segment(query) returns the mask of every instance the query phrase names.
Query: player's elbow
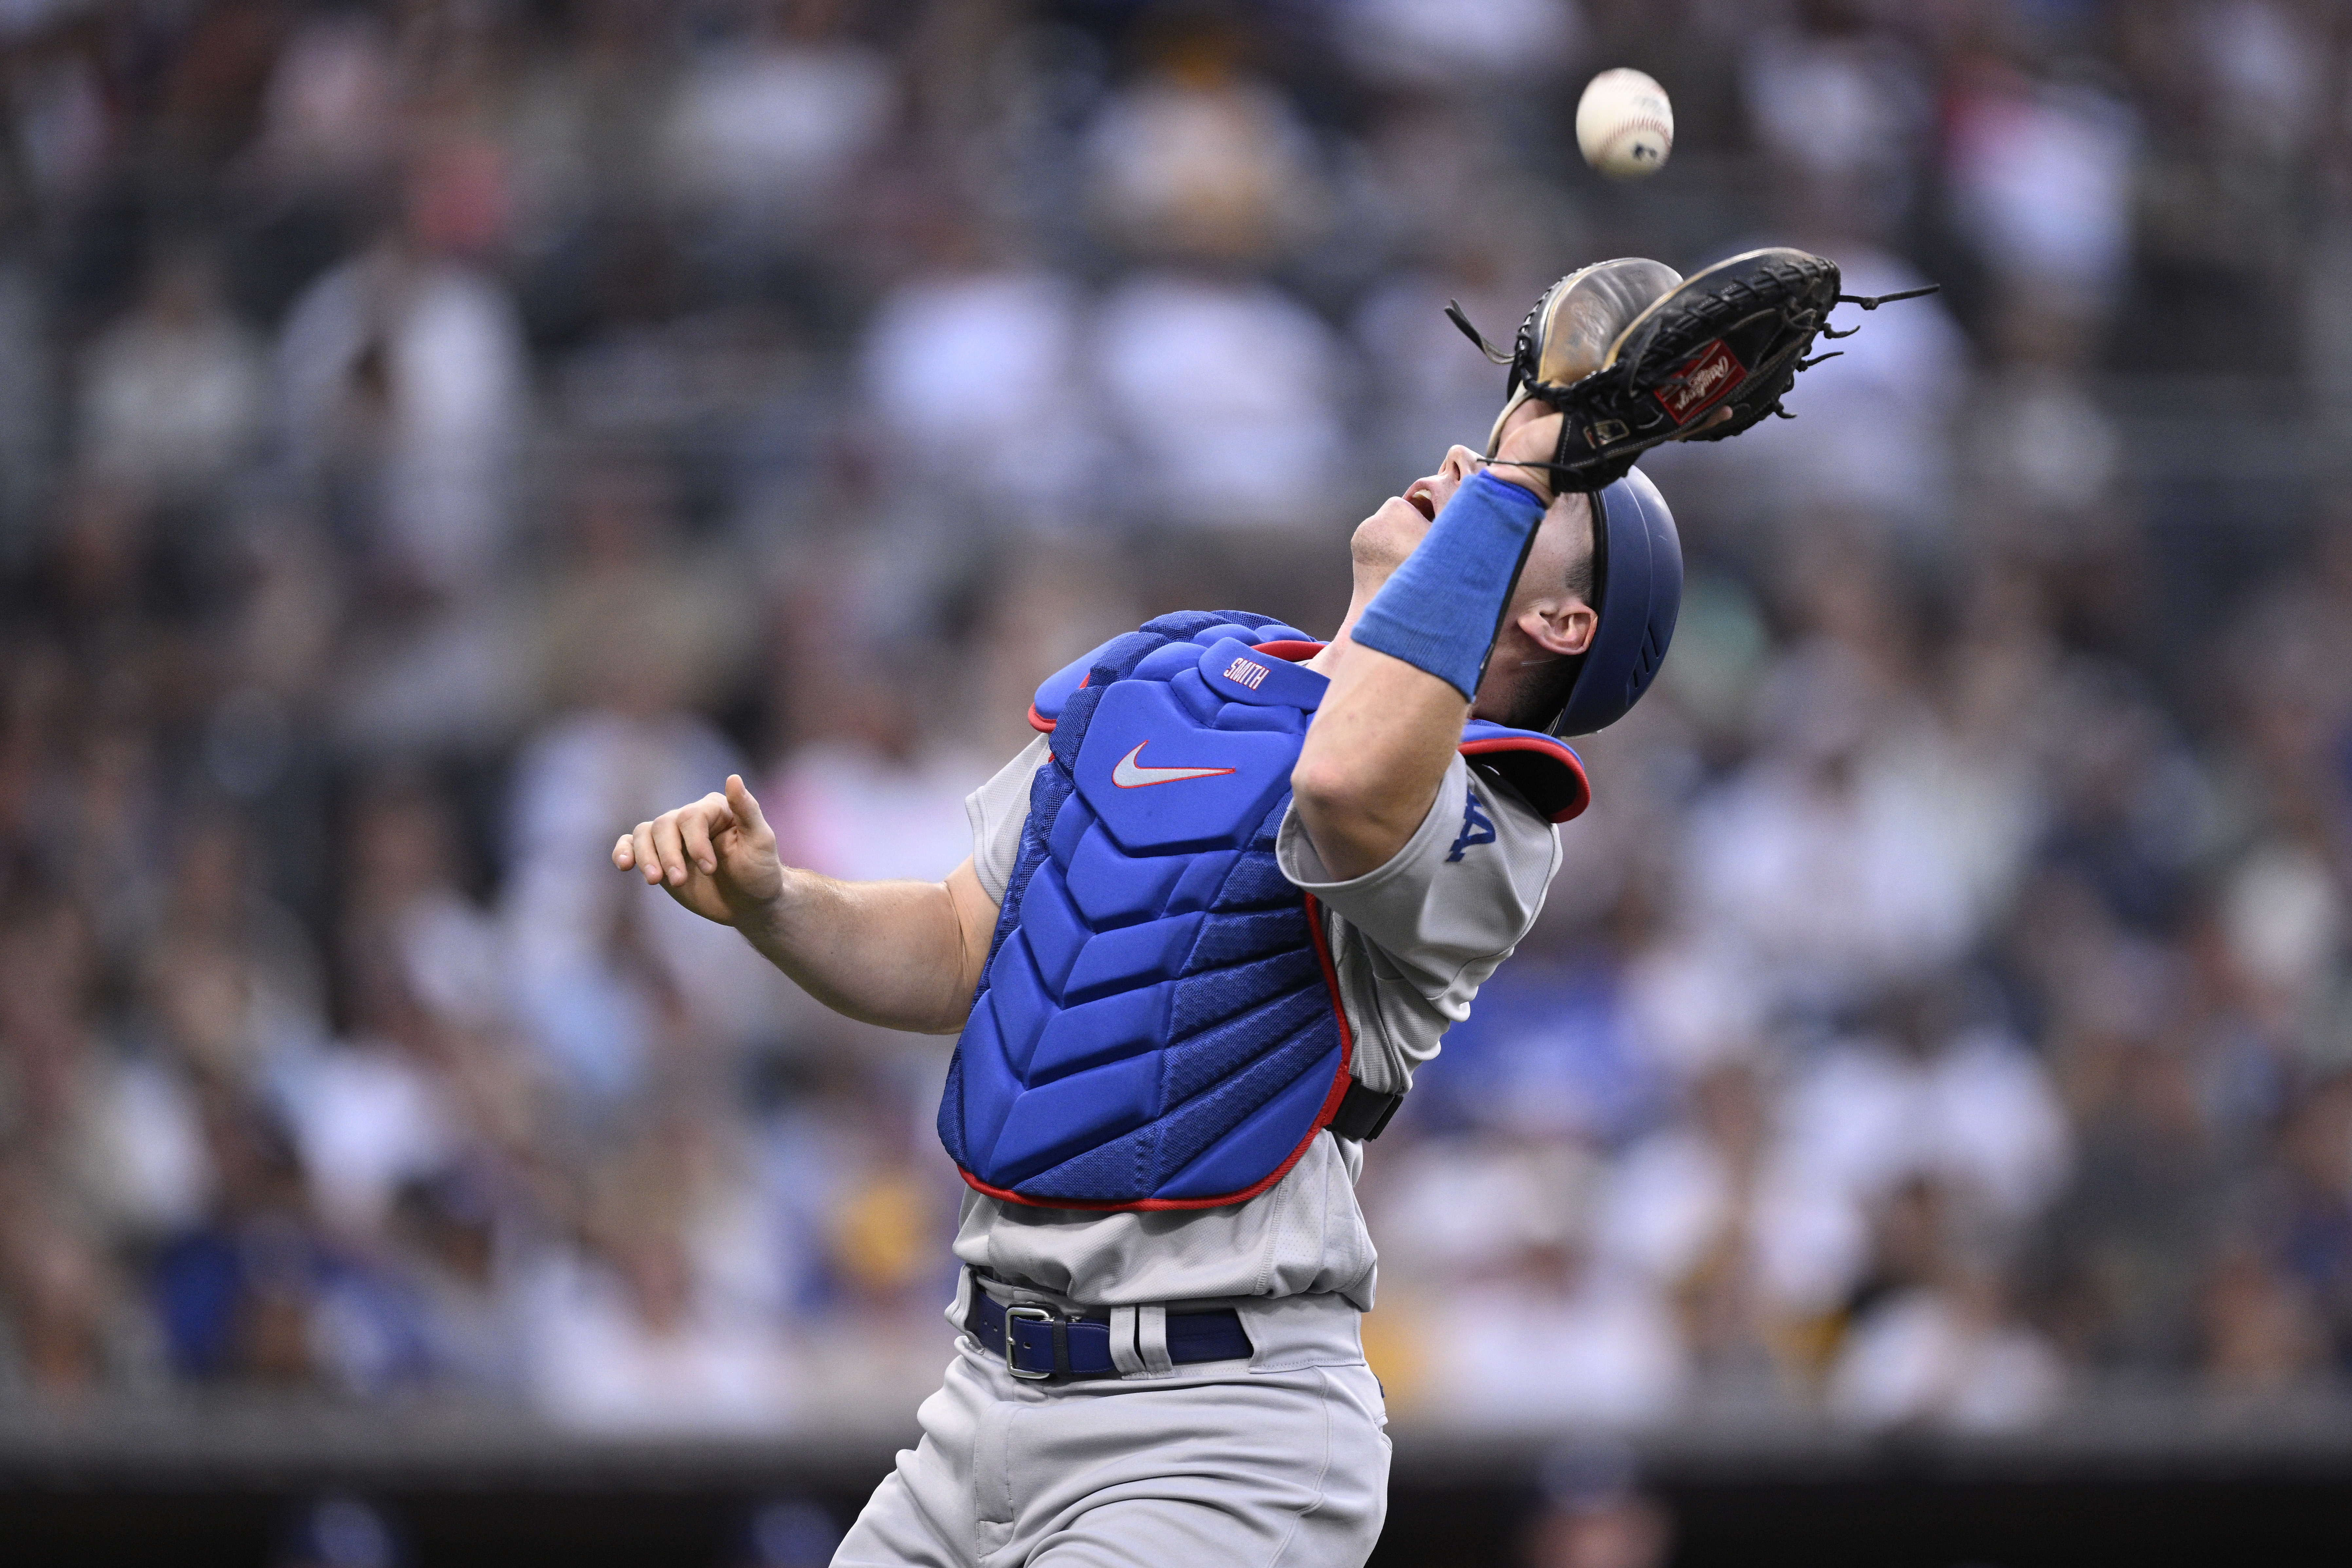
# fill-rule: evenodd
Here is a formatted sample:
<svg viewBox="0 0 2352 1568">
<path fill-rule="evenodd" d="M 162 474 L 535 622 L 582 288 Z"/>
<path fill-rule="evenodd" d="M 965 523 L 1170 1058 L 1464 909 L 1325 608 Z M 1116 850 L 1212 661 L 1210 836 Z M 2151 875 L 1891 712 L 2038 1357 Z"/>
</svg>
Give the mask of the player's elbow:
<svg viewBox="0 0 2352 1568">
<path fill-rule="evenodd" d="M 1294 798 L 1302 826 L 1328 873 L 1342 879 L 1351 879 L 1382 866 L 1411 836 L 1412 824 L 1405 820 L 1395 795 L 1359 770 L 1332 765 L 1309 754 L 1302 757 L 1292 776 Z"/>
<path fill-rule="evenodd" d="M 1311 819 L 1341 820 L 1362 816 L 1371 804 L 1370 790 L 1360 770 L 1348 767 L 1344 760 L 1311 744 L 1304 749 L 1291 773 L 1291 788 L 1299 810 Z"/>
</svg>

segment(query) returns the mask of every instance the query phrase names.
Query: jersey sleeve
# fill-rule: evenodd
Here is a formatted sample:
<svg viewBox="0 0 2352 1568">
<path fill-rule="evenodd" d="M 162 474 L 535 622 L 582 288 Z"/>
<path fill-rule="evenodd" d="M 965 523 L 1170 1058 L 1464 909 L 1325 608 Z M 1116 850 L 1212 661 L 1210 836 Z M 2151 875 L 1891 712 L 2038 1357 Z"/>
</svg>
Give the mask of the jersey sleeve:
<svg viewBox="0 0 2352 1568">
<path fill-rule="evenodd" d="M 1335 916 L 1334 958 L 1359 1047 L 1358 1074 L 1373 1089 L 1398 1093 L 1409 1087 L 1412 1068 L 1434 1054 L 1444 1029 L 1466 1016 L 1477 989 L 1532 927 L 1560 860 L 1557 831 L 1507 785 L 1457 756 L 1449 764 L 1429 813 L 1407 844 L 1381 867 L 1352 879 L 1334 880 L 1321 861 L 1293 805 L 1281 825 L 1276 850 L 1285 876 Z"/>
<path fill-rule="evenodd" d="M 973 835 L 972 860 L 978 881 L 992 900 L 1001 905 L 1018 860 L 1022 833 L 1026 821 L 1033 774 L 1050 758 L 1050 740 L 1042 734 L 965 799 L 965 809 Z"/>
</svg>

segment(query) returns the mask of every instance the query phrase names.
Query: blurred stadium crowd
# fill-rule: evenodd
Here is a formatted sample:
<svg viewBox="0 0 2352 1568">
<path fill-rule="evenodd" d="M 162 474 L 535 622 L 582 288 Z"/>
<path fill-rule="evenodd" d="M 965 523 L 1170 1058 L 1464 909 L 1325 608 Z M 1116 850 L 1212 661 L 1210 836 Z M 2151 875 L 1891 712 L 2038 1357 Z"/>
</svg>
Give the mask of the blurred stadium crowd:
<svg viewBox="0 0 2352 1568">
<path fill-rule="evenodd" d="M 2342 498 L 2352 351 L 2352 13 L 2321 0 L 1266 0 L 1251 5 L 1091 0 L 10 0 L 0 38 L 0 1399 L 62 1405 L 220 1387 L 500 1400 L 594 1430 L 769 1429 L 910 1400 L 942 1364 L 955 1179 L 930 1131 L 947 1044 L 846 1026 L 604 858 L 615 833 L 744 769 L 798 862 L 845 877 L 940 877 L 969 850 L 961 797 L 1023 742 L 1028 688 L 1086 647 L 1163 608 L 1237 604 L 1328 631 L 1344 602 L 1344 531 L 1375 500 L 1486 430 L 1502 379 L 1439 314 L 1453 297 L 1493 336 L 1572 264 L 1638 252 L 1688 269 L 1755 242 L 1821 249 L 1864 291 L 1943 280 L 1938 300 L 1885 309 L 1789 399 L 1797 422 L 1649 462 L 1683 522 L 1691 587 L 1663 693 L 1584 750 L 1597 788 L 1543 920 L 1373 1152 L 1362 1194 L 1384 1261 L 1369 1340 L 1399 1409 L 1475 1424 L 1654 1423 L 1710 1397 L 1999 1432 L 2115 1378 L 2260 1393 L 2324 1386 L 2352 1354 L 2352 510 Z M 1654 183 L 1606 187 L 1576 161 L 1569 123 L 1583 79 L 1629 63 L 1674 92 L 1680 145 Z"/>
</svg>

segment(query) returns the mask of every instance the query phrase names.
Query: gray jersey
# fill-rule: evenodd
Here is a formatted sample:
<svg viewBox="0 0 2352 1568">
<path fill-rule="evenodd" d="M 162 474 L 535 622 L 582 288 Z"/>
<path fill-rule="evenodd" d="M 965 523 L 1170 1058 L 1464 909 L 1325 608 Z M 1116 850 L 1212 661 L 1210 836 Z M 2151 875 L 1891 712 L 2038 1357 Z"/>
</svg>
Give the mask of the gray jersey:
<svg viewBox="0 0 2352 1568">
<path fill-rule="evenodd" d="M 1414 837 L 1385 865 L 1354 880 L 1332 881 L 1293 809 L 1282 823 L 1276 852 L 1285 875 L 1323 904 L 1343 1005 L 1354 1037 L 1353 1073 L 1370 1088 L 1390 1093 L 1408 1090 L 1415 1069 L 1437 1053 L 1444 1030 L 1467 1015 L 1475 993 L 1533 924 L 1560 857 L 1556 830 L 1504 783 L 1454 757 Z M 1376 1256 L 1353 1193 L 1362 1145 L 1323 1131 L 1276 1185 L 1244 1203 L 1212 1209 L 1104 1213 L 1034 1207 L 966 1193 L 954 1251 L 961 1260 L 1003 1279 L 1089 1306 L 1337 1292 L 1363 1310 L 1372 1307 Z M 967 799 L 978 880 L 1000 903 L 1018 858 L 1033 774 L 1050 756 L 1042 736 Z"/>
</svg>

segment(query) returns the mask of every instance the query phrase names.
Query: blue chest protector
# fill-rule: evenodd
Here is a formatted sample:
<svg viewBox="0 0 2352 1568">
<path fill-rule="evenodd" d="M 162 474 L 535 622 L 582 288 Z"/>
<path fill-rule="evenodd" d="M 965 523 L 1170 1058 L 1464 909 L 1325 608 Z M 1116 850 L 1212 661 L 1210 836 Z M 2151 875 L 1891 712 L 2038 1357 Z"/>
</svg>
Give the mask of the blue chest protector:
<svg viewBox="0 0 2352 1568">
<path fill-rule="evenodd" d="M 1101 1209 L 1193 1208 L 1241 1202 L 1278 1181 L 1349 1097 L 1352 1045 L 1318 909 L 1278 869 L 1274 843 L 1290 797 L 1289 777 L 1326 680 L 1291 662 L 1318 647 L 1296 630 L 1240 611 L 1166 615 L 1098 649 L 1041 686 L 1031 721 L 1051 734 L 1052 762 L 1035 773 L 1016 867 L 1006 889 L 989 960 L 948 1074 L 938 1125 L 942 1142 L 971 1186 L 1002 1199 L 1047 1206 Z M 1575 755 L 1551 737 L 1473 721 L 1462 744 L 1556 822 L 1580 813 L 1590 796 Z"/>
</svg>

